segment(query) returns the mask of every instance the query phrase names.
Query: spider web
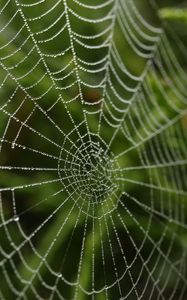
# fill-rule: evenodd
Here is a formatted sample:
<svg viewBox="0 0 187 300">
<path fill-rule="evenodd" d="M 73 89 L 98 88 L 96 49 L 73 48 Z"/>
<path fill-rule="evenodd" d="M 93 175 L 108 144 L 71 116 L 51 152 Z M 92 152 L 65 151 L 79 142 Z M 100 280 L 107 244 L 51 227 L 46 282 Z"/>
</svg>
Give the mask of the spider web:
<svg viewBox="0 0 187 300">
<path fill-rule="evenodd" d="M 0 299 L 112 299 L 186 299 L 186 253 L 187 147 L 186 129 L 187 77 L 176 53 L 186 59 L 185 47 L 169 24 L 158 19 L 158 8 L 154 2 L 142 1 L 149 9 L 154 21 L 149 21 L 138 1 L 108 0 L 87 1 L 71 0 L 21 0 L 2 0 L 0 4 L 0 106 L 1 130 L 0 147 L 1 154 L 0 171 L 0 271 L 1 276 Z"/>
</svg>

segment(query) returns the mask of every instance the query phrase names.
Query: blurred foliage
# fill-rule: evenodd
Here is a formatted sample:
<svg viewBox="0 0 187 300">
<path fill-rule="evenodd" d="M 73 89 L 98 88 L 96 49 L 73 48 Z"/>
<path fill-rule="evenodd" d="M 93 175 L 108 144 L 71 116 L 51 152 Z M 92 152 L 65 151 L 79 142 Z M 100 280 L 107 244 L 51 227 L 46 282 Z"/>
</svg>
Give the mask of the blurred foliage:
<svg viewBox="0 0 187 300">
<path fill-rule="evenodd" d="M 187 9 L 181 9 L 183 8 L 178 9 L 170 8 L 165 8 L 160 10 L 159 14 L 162 19 L 173 20 L 180 22 L 182 22 L 186 23 L 187 21 Z"/>
</svg>

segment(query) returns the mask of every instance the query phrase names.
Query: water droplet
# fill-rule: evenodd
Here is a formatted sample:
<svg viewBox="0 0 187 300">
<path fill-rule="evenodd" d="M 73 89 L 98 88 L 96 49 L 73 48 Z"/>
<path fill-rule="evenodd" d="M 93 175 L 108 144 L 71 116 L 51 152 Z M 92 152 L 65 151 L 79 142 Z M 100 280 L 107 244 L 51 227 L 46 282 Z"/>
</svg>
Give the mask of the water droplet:
<svg viewBox="0 0 187 300">
<path fill-rule="evenodd" d="M 19 221 L 19 216 L 14 216 L 14 221 L 17 222 Z"/>
</svg>

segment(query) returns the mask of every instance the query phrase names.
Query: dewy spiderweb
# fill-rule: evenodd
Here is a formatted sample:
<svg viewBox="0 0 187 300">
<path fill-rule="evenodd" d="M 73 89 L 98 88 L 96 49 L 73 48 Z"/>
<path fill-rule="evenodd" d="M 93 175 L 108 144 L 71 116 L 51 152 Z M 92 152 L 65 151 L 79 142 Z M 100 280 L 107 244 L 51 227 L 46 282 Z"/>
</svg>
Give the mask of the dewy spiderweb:
<svg viewBox="0 0 187 300">
<path fill-rule="evenodd" d="M 119 0 L 0 0 L 0 149 L 1 153 L 0 172 L 0 299 L 141 299 L 184 300 L 187 296 L 186 256 L 187 144 L 186 134 L 187 120 L 187 74 L 177 56 L 186 57 L 185 46 L 169 23 L 159 20 L 158 8 L 153 1 Z M 142 7 L 143 3 L 154 17 L 149 18 Z"/>
</svg>

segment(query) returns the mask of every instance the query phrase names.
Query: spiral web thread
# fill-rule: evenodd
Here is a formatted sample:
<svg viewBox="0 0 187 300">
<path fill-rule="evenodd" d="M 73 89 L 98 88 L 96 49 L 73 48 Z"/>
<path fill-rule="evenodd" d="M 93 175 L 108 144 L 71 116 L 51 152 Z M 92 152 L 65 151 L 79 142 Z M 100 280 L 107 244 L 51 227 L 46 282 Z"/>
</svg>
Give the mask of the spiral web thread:
<svg viewBox="0 0 187 300">
<path fill-rule="evenodd" d="M 1 153 L 0 224 L 0 272 L 1 276 L 0 299 L 88 299 L 186 299 L 186 250 L 185 237 L 186 233 L 187 167 L 186 111 L 187 97 L 187 76 L 169 42 L 173 39 L 181 56 L 186 58 L 185 47 L 167 23 L 162 23 L 158 20 L 151 24 L 138 6 L 138 1 L 108 0 L 89 1 L 69 0 L 42 0 L 38 1 L 2 0 L 0 4 L 0 102 L 1 129 L 0 149 Z M 146 3 L 157 17 L 158 9 L 153 1 Z M 138 73 L 133 72 L 132 63 L 138 65 Z"/>
</svg>

